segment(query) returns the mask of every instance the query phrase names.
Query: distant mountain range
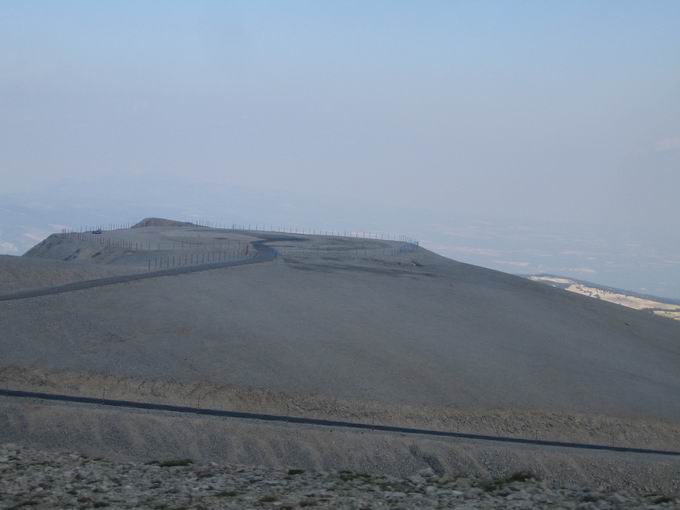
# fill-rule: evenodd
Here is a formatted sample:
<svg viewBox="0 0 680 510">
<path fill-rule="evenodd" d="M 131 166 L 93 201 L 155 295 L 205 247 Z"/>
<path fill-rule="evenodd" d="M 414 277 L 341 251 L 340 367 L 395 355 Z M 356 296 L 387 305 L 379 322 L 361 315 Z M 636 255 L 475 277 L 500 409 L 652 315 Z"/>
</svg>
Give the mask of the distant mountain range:
<svg viewBox="0 0 680 510">
<path fill-rule="evenodd" d="M 591 282 L 549 274 L 536 274 L 524 276 L 528 279 L 562 289 L 623 306 L 652 313 L 656 315 L 680 321 L 680 300 L 668 299 L 600 285 Z"/>
</svg>

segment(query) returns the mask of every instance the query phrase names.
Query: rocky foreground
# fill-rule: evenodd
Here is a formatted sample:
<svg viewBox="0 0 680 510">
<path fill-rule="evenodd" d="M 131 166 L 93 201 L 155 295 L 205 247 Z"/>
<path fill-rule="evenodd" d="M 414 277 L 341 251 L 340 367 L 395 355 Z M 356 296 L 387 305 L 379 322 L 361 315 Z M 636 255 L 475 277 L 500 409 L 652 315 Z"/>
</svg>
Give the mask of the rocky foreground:
<svg viewBox="0 0 680 510">
<path fill-rule="evenodd" d="M 335 472 L 306 472 L 295 469 L 276 469 L 227 465 L 195 465 L 188 459 L 164 460 L 145 464 L 135 463 L 119 463 L 85 457 L 79 454 L 39 451 L 7 444 L 0 446 L 0 508 L 148 508 L 152 509 L 273 508 L 283 509 L 306 508 L 388 509 L 409 508 L 572 508 L 586 509 L 633 508 L 680 508 L 680 499 L 666 495 L 654 494 L 643 495 L 623 492 L 611 492 L 562 487 L 556 484 L 537 480 L 526 473 L 517 473 L 503 479 L 485 480 L 460 477 L 438 476 L 429 469 L 406 479 L 345 471 Z"/>
</svg>

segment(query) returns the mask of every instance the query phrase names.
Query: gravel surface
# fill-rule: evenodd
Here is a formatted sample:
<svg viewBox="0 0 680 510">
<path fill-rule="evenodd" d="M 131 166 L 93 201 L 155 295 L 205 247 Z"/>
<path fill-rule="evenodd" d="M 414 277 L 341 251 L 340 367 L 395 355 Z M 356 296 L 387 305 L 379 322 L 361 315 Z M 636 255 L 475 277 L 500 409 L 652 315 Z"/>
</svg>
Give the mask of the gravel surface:
<svg viewBox="0 0 680 510">
<path fill-rule="evenodd" d="M 92 459 L 74 453 L 50 452 L 23 448 L 10 444 L 0 445 L 0 508 L 152 508 L 156 509 L 205 508 L 350 508 L 354 509 L 409 508 L 680 508 L 680 498 L 662 494 L 639 495 L 623 491 L 613 492 L 567 487 L 534 479 L 529 473 L 514 473 L 503 479 L 487 480 L 468 478 L 439 477 L 429 468 L 407 478 L 364 474 L 350 471 L 330 472 L 308 472 L 298 469 L 275 469 L 216 464 L 198 465 L 187 459 L 164 459 L 146 464 L 134 463 L 115 463 L 100 459 Z"/>
<path fill-rule="evenodd" d="M 129 274 L 139 272 L 139 268 L 131 266 L 100 265 L 89 262 L 67 262 L 63 261 L 0 255 L 0 295 L 21 290 L 41 288 L 72 283 L 82 281 Z"/>
<path fill-rule="evenodd" d="M 295 265 L 280 259 L 274 262 L 136 282 L 0 304 L 0 349 L 2 364 L 56 370 L 88 370 L 102 374 L 256 388 L 295 394 L 319 394 L 346 400 L 375 400 L 386 404 L 444 406 L 468 410 L 506 409 L 680 420 L 680 342 L 680 324 L 508 275 L 463 267 L 442 259 L 436 267 L 433 254 L 417 253 L 423 267 L 389 268 L 376 264 L 340 269 L 314 262 Z"/>
<path fill-rule="evenodd" d="M 405 252 L 389 241 L 298 236 L 293 240 L 269 241 L 282 255 L 270 263 L 134 282 L 0 304 L 0 387 L 238 410 L 540 438 L 677 449 L 680 418 L 680 324 L 508 275 L 449 260 L 423 249 Z M 575 507 L 638 507 L 663 501 L 645 491 L 678 490 L 677 463 L 671 459 L 478 444 L 208 418 L 0 399 L 0 442 L 16 442 L 32 448 L 59 448 L 108 457 L 107 461 L 28 450 L 0 450 L 0 505 L 34 504 L 45 508 L 108 505 L 112 507 L 282 507 L 299 505 L 358 508 L 451 506 L 548 507 L 555 503 Z M 110 251 L 102 250 L 101 240 L 46 240 L 24 257 L 0 260 L 0 288 L 25 288 L 88 279 L 94 265 L 114 271 L 148 267 L 149 255 L 171 257 L 218 246 L 237 247 L 257 239 L 252 235 L 200 228 L 150 227 L 105 233 Z M 503 476 L 527 468 L 548 479 L 580 485 L 580 489 L 560 489 L 547 482 L 525 480 L 485 483 L 472 476 Z M 386 476 L 411 476 L 426 464 L 442 474 L 466 474 L 470 480 L 399 479 Z M 191 457 L 196 463 L 175 467 L 142 463 L 171 456 Z M 383 474 L 382 478 L 359 476 L 357 470 Z M 308 470 L 289 476 L 287 465 Z M 231 468 L 206 464 L 212 461 L 233 463 Z M 268 465 L 264 468 L 232 467 L 236 465 Z M 631 492 L 608 493 L 604 487 Z M 312 473 L 332 469 L 352 472 Z"/>
<path fill-rule="evenodd" d="M 260 389 L 296 395 L 311 394 L 350 401 L 375 401 L 386 405 L 445 407 L 468 411 L 508 410 L 608 415 L 618 417 L 678 421 L 680 417 L 680 324 L 513 276 L 449 260 L 423 249 L 394 256 L 386 253 L 400 243 L 377 240 L 302 236 L 293 240 L 268 242 L 284 254 L 274 262 L 140 281 L 0 304 L 0 358 L 3 366 L 94 372 L 105 375 Z M 111 240 L 140 246 L 160 244 L 178 254 L 215 243 L 255 240 L 241 234 L 216 230 L 150 227 L 106 233 Z M 68 256 L 77 245 L 45 243 L 23 259 L 31 263 L 36 256 Z M 132 254 L 106 264 L 100 255 L 99 264 L 111 266 L 131 262 Z"/>
<path fill-rule="evenodd" d="M 583 442 L 674 451 L 680 449 L 680 424 L 648 418 L 620 418 L 595 414 L 531 412 L 491 409 L 478 411 L 439 406 L 393 406 L 372 400 L 346 400 L 311 394 L 288 394 L 284 392 L 245 387 L 218 385 L 198 381 L 186 384 L 176 381 L 100 374 L 87 371 L 50 371 L 42 369 L 0 365 L 0 388 L 48 393 L 216 409 L 346 421 L 367 422 L 379 424 L 513 437 L 573 442 Z"/>
</svg>

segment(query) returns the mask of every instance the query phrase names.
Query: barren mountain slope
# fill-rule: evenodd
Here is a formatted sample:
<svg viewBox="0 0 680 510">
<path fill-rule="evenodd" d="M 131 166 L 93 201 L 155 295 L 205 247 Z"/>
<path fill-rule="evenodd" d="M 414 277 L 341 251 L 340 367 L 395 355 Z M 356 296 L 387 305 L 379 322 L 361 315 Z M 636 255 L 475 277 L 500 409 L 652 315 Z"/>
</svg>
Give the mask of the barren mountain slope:
<svg viewBox="0 0 680 510">
<path fill-rule="evenodd" d="M 99 267 L 141 270 L 147 279 L 0 302 L 0 388 L 297 416 L 506 436 L 677 450 L 680 424 L 680 324 L 503 273 L 453 261 L 405 243 L 387 240 L 227 231 L 195 227 L 142 227 L 79 240 L 51 239 L 22 260 L 28 269 L 33 263 L 80 264 L 44 260 L 100 246 L 111 250 L 97 257 Z M 172 452 L 197 459 L 280 465 L 294 460 L 305 468 L 346 468 L 405 474 L 429 465 L 441 471 L 497 476 L 510 469 L 530 468 L 552 478 L 599 486 L 678 489 L 678 458 L 585 451 L 464 441 L 334 429 L 116 408 L 6 397 L 0 398 L 0 440 L 44 447 L 63 447 L 114 458 L 147 460 Z M 203 270 L 202 261 L 228 254 L 247 264 Z M 171 268 L 163 277 L 148 271 L 148 261 L 161 257 Z M 172 271 L 192 261 L 200 271 L 187 274 Z M 275 259 L 251 256 L 271 247 L 280 254 Z"/>
<path fill-rule="evenodd" d="M 0 304 L 1 344 L 5 364 L 89 371 L 130 376 L 206 382 L 392 403 L 452 406 L 469 409 L 494 408 L 605 413 L 615 415 L 680 419 L 680 324 L 555 289 L 517 277 L 445 259 L 423 249 L 393 256 L 385 252 L 389 242 L 306 237 L 297 242 L 271 243 L 285 255 L 274 262 L 143 281 Z"/>
<path fill-rule="evenodd" d="M 50 260 L 12 256 L 0 255 L 0 295 L 22 289 L 38 288 L 106 277 L 133 273 L 137 269 L 118 266 L 93 264 L 87 262 L 75 263 L 56 260 Z"/>
</svg>

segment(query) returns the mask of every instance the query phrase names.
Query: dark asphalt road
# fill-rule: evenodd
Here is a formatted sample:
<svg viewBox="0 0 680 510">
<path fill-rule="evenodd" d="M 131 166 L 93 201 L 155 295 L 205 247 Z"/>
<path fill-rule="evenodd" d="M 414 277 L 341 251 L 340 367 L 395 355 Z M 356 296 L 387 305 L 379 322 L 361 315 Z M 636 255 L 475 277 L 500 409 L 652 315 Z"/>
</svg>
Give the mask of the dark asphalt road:
<svg viewBox="0 0 680 510">
<path fill-rule="evenodd" d="M 412 435 L 418 435 L 501 443 L 598 451 L 669 456 L 680 456 L 680 451 L 675 451 L 584 443 L 520 438 L 469 433 L 453 432 L 385 425 L 381 425 L 333 420 L 222 410 L 129 401 L 42 393 L 3 389 L 0 389 L 0 396 L 8 397 L 54 401 L 156 411 L 201 415 L 217 417 L 253 420 L 346 429 L 373 431 Z"/>
<path fill-rule="evenodd" d="M 279 254 L 273 249 L 264 244 L 269 241 L 284 240 L 289 238 L 274 238 L 256 241 L 251 244 L 256 251 L 255 257 L 241 260 L 172 268 L 165 270 L 135 274 L 110 277 L 84 281 L 38 289 L 29 290 L 0 295 L 0 301 L 10 301 L 59 294 L 93 288 L 167 276 L 174 276 L 210 270 L 233 267 L 270 261 L 276 258 Z"/>
</svg>

